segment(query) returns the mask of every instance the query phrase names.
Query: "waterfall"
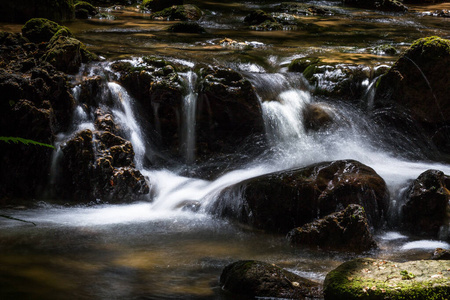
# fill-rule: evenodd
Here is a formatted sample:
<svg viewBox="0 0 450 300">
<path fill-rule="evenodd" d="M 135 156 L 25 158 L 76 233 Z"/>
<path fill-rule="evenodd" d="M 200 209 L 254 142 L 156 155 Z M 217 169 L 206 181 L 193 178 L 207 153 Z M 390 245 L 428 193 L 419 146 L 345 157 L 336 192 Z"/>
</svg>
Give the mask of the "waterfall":
<svg viewBox="0 0 450 300">
<path fill-rule="evenodd" d="M 196 118 L 197 94 L 195 90 L 195 83 L 197 79 L 196 75 L 193 71 L 189 71 L 185 76 L 187 83 L 187 94 L 184 98 L 183 105 L 183 111 L 181 131 L 181 147 L 185 161 L 189 165 L 194 163 L 195 159 L 196 137 L 195 132 L 196 122 Z"/>
</svg>

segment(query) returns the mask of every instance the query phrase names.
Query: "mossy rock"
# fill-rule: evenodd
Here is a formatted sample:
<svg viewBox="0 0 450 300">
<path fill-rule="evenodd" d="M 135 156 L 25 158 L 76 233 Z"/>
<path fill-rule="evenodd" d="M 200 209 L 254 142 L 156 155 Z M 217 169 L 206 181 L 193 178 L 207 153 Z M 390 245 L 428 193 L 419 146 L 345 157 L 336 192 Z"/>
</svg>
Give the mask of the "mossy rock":
<svg viewBox="0 0 450 300">
<path fill-rule="evenodd" d="M 251 26 L 249 27 L 253 30 L 260 31 L 268 31 L 283 30 L 283 25 L 277 22 L 272 22 L 268 20 L 260 24 Z"/>
<path fill-rule="evenodd" d="M 200 25 L 198 23 L 192 22 L 180 22 L 182 23 L 178 23 L 171 25 L 168 29 L 168 31 L 178 33 L 204 33 L 206 32 L 204 28 Z"/>
<path fill-rule="evenodd" d="M 252 12 L 244 18 L 244 22 L 245 22 L 250 25 L 257 25 L 263 23 L 267 21 L 272 22 L 276 22 L 275 18 L 273 17 L 268 13 L 267 13 L 262 10 L 256 10 Z"/>
<path fill-rule="evenodd" d="M 143 9 L 155 11 L 160 11 L 167 8 L 171 7 L 174 5 L 184 5 L 183 0 L 143 0 L 141 5 L 141 9 Z"/>
<path fill-rule="evenodd" d="M 320 61 L 320 59 L 316 57 L 301 57 L 303 58 L 299 58 L 295 59 L 289 64 L 288 69 L 289 72 L 304 72 L 309 66 L 313 65 L 317 65 Z"/>
<path fill-rule="evenodd" d="M 22 35 L 27 38 L 32 42 L 37 43 L 44 42 L 48 42 L 58 30 L 63 27 L 58 24 L 50 20 L 43 18 L 33 18 L 26 22 L 22 29 Z"/>
<path fill-rule="evenodd" d="M 80 10 L 85 10 L 89 13 L 88 14 L 92 16 L 98 14 L 99 11 L 98 11 L 96 7 L 95 7 L 90 3 L 85 1 L 81 1 L 79 2 L 78 2 L 74 5 L 75 9 L 75 11 Z"/>
<path fill-rule="evenodd" d="M 345 263 L 341 265 L 327 275 L 324 284 L 324 290 L 325 300 L 361 300 L 368 299 L 372 300 L 385 299 L 395 300 L 422 299 L 449 299 L 450 295 L 450 261 L 436 261 L 430 260 L 412 261 L 401 263 L 389 261 L 366 258 L 360 258 Z"/>
<path fill-rule="evenodd" d="M 154 19 L 161 19 L 170 21 L 175 20 L 185 21 L 190 20 L 195 21 L 200 19 L 203 13 L 197 6 L 190 4 L 185 5 L 175 5 L 154 13 L 150 16 Z"/>
</svg>

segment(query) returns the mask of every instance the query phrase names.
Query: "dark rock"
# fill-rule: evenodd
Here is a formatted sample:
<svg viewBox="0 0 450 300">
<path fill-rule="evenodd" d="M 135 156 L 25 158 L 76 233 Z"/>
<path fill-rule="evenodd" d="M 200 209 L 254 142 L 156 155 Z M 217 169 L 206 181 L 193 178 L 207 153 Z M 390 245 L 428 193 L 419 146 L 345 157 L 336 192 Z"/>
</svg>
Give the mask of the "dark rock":
<svg viewBox="0 0 450 300">
<path fill-rule="evenodd" d="M 431 260 L 411 261 L 401 263 L 389 261 L 366 258 L 359 258 L 342 264 L 327 274 L 324 284 L 324 300 L 359 300 L 364 299 L 368 300 L 399 299 L 448 299 L 450 296 L 450 272 L 447 271 L 450 267 L 450 262 L 446 261 L 435 261 Z"/>
<path fill-rule="evenodd" d="M 348 6 L 361 8 L 374 9 L 383 11 L 400 12 L 404 12 L 408 11 L 408 8 L 401 2 L 403 1 L 393 0 L 342 0 L 344 5 Z"/>
<path fill-rule="evenodd" d="M 80 18 L 80 14 L 84 14 L 82 15 L 83 17 L 85 13 L 83 12 L 87 12 L 87 17 L 92 16 L 94 16 L 100 12 L 90 3 L 85 1 L 80 1 L 76 3 L 75 3 L 74 7 L 75 9 L 75 13 L 77 18 Z M 81 19 L 85 19 L 84 17 Z"/>
<path fill-rule="evenodd" d="M 312 130 L 313 131 L 325 130 L 331 127 L 334 122 L 332 113 L 325 108 L 327 107 L 320 104 L 315 103 L 307 106 L 306 107 L 303 112 L 304 124 L 306 130 L 308 131 Z"/>
<path fill-rule="evenodd" d="M 168 28 L 168 32 L 169 31 L 177 33 L 205 33 L 205 29 L 197 23 L 193 22 L 181 22 L 183 23 L 177 23 L 172 25 Z"/>
<path fill-rule="evenodd" d="M 289 2 L 284 2 L 279 5 L 278 10 L 279 11 L 287 13 L 290 13 L 298 15 L 334 15 L 334 12 L 329 9 L 329 7 L 325 7 L 321 6 L 306 4 L 307 3 Z"/>
<path fill-rule="evenodd" d="M 272 22 L 276 22 L 276 20 L 269 14 L 261 10 L 256 10 L 252 12 L 244 18 L 244 22 L 248 23 L 250 25 L 257 25 L 263 23 L 267 21 Z"/>
<path fill-rule="evenodd" d="M 250 297 L 265 298 L 313 299 L 323 297 L 321 288 L 318 283 L 308 280 L 274 265 L 258 261 L 250 260 L 245 261 L 238 261 L 225 267 L 220 277 L 220 284 L 224 290 L 238 296 L 238 295 Z"/>
<path fill-rule="evenodd" d="M 184 0 L 143 0 L 140 8 L 150 10 L 156 12 L 156 11 L 160 11 L 164 9 L 169 8 L 175 5 L 183 5 Z"/>
<path fill-rule="evenodd" d="M 255 25 L 250 26 L 250 27 L 252 30 L 263 31 L 270 31 L 279 30 L 283 30 L 283 25 L 277 22 L 265 21 L 265 22 Z"/>
<path fill-rule="evenodd" d="M 393 103 L 404 108 L 409 111 L 415 120 L 422 123 L 441 123 L 450 121 L 450 106 L 448 102 L 450 91 L 449 79 L 450 53 L 450 41 L 437 37 L 429 37 L 415 41 L 408 50 L 404 52 L 388 72 L 380 78 L 377 84 L 376 98 L 378 106 L 385 106 Z"/>
<path fill-rule="evenodd" d="M 371 226 L 379 227 L 387 210 L 389 198 L 389 192 L 383 179 L 371 168 L 353 160 L 338 161 L 319 163 L 305 168 L 282 171 L 264 175 L 241 182 L 226 189 L 221 192 L 213 208 L 214 212 L 224 217 L 231 218 L 264 230 L 286 233 L 293 228 L 298 227 L 324 216 L 343 209 L 350 204 L 359 204 L 364 208 Z"/>
<path fill-rule="evenodd" d="M 42 0 L 38 1 L 34 0 L 15 0 L 13 1 L 0 1 L 0 20 L 10 22 L 15 22 L 22 23 L 33 18 L 46 18 L 55 21 L 62 21 L 74 19 L 74 8 L 72 0 Z"/>
<path fill-rule="evenodd" d="M 247 153 L 255 150 L 256 145 L 265 143 L 264 136 L 264 122 L 262 116 L 262 109 L 254 89 L 250 82 L 244 78 L 241 74 L 231 69 L 220 67 L 212 67 L 201 70 L 201 74 L 198 98 L 197 115 L 197 143 L 199 146 L 197 153 L 199 157 L 211 157 L 212 154 L 229 154 L 238 152 Z M 257 152 L 263 149 L 256 149 Z"/>
<path fill-rule="evenodd" d="M 450 212 L 450 206 L 449 202 L 450 194 L 446 184 L 450 183 L 450 178 L 440 171 L 434 170 L 428 170 L 420 175 L 412 184 L 406 196 L 406 201 L 402 207 L 403 222 L 406 229 L 417 234 L 422 234 L 433 237 L 437 237 L 441 226 L 449 224 L 449 219 L 448 212 Z"/>
<path fill-rule="evenodd" d="M 291 244 L 302 246 L 317 247 L 327 250 L 334 250 L 356 252 L 364 252 L 376 248 L 376 243 L 370 231 L 366 216 L 363 208 L 359 205 L 351 204 L 345 210 L 331 214 L 323 218 L 294 229 L 289 232 L 287 237 Z"/>
<path fill-rule="evenodd" d="M 35 43 L 48 42 L 58 30 L 63 27 L 58 24 L 50 20 L 43 18 L 33 18 L 26 22 L 22 29 L 22 35 L 30 40 L 30 41 Z"/>
<path fill-rule="evenodd" d="M 320 61 L 318 58 L 314 57 L 301 57 L 303 58 L 299 58 L 295 59 L 289 64 L 288 69 L 290 72 L 299 72 L 303 73 L 309 66 L 314 65 L 312 66 L 317 65 Z"/>
<path fill-rule="evenodd" d="M 184 5 L 176 5 L 166 8 L 161 11 L 153 13 L 151 16 L 154 19 L 158 19 L 171 21 L 175 20 L 186 21 L 190 20 L 192 21 L 196 21 L 200 19 L 203 13 L 197 6 L 190 4 Z"/>
<path fill-rule="evenodd" d="M 433 260 L 450 260 L 450 250 L 446 249 L 438 248 L 433 252 L 433 254 L 431 258 Z"/>
</svg>

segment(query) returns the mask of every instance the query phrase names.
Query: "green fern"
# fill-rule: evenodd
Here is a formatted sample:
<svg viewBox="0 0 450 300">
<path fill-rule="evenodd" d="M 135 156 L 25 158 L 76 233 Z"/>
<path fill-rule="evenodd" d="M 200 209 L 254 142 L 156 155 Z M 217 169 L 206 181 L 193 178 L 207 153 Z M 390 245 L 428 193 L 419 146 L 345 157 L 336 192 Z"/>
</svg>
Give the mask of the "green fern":
<svg viewBox="0 0 450 300">
<path fill-rule="evenodd" d="M 26 139 L 18 137 L 0 137 L 0 141 L 3 141 L 7 143 L 17 143 L 15 144 L 21 143 L 27 145 L 32 144 L 30 145 L 35 145 L 52 148 L 53 149 L 55 149 L 56 148 L 52 145 L 35 141 L 34 140 Z"/>
</svg>

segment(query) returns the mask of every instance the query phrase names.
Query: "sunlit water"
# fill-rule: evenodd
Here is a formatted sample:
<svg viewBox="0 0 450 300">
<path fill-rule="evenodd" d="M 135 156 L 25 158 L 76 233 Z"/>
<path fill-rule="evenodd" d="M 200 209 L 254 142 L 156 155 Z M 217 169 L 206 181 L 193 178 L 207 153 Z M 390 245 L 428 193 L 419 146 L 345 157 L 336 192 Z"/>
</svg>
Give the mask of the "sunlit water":
<svg viewBox="0 0 450 300">
<path fill-rule="evenodd" d="M 373 48 L 388 43 L 402 50 L 417 38 L 430 35 L 450 36 L 450 20 L 426 16 L 425 12 L 448 8 L 449 4 L 412 7 L 417 11 L 404 15 L 372 12 L 339 7 L 336 2 L 320 1 L 311 3 L 326 6 L 333 10 L 334 16 L 309 16 L 302 19 L 317 26 L 318 31 L 288 30 L 277 32 L 252 32 L 241 22 L 251 9 L 274 7 L 274 1 L 237 3 L 230 1 L 195 1 L 206 13 L 199 23 L 208 31 L 205 35 L 168 33 L 165 29 L 174 22 L 153 21 L 133 7 L 102 10 L 114 17 L 97 20 L 76 21 L 66 24 L 91 49 L 109 59 L 125 58 L 132 62 L 142 55 L 160 55 L 191 68 L 200 63 L 221 63 L 243 72 L 256 88 L 262 104 L 267 138 L 271 151 L 236 169 L 227 172 L 213 181 L 182 176 L 174 169 L 145 170 L 143 161 L 153 150 L 147 142 L 137 120 L 132 97 L 117 83 L 109 82 L 107 86 L 114 103 L 113 113 L 117 121 L 123 126 L 136 154 L 136 165 L 152 184 L 154 201 L 122 205 L 101 205 L 68 207 L 41 202 L 34 208 L 2 209 L 0 213 L 29 222 L 0 218 L 0 298 L 5 299 L 229 299 L 220 290 L 218 279 L 224 266 L 238 259 L 256 259 L 277 264 L 305 277 L 322 282 L 327 272 L 354 255 L 344 253 L 333 253 L 290 247 L 283 236 L 267 234 L 214 217 L 208 209 L 215 199 L 215 195 L 226 187 L 249 178 L 275 171 L 309 165 L 313 163 L 341 159 L 354 159 L 370 166 L 387 182 L 391 193 L 392 210 L 399 209 L 399 195 L 411 180 L 427 169 L 439 169 L 450 175 L 450 165 L 413 160 L 379 144 L 380 131 L 356 109 L 339 103 L 316 98 L 310 94 L 308 85 L 301 76 L 284 73 L 287 64 L 295 57 L 318 56 L 329 62 L 364 63 L 370 65 L 391 64 L 395 57 L 377 53 Z M 380 249 L 364 255 L 399 261 L 428 258 L 436 247 L 448 248 L 449 244 L 442 241 L 423 240 L 394 231 L 376 233 Z M 192 117 L 195 113 L 196 89 L 194 72 L 187 72 L 183 77 L 190 91 L 185 98 L 185 126 L 180 147 L 185 149 L 183 154 L 189 164 L 194 161 L 195 127 Z M 303 126 L 302 111 L 310 104 L 319 104 L 332 115 L 335 128 L 323 132 L 307 132 Z M 58 135 L 58 143 L 62 143 L 79 129 L 93 129 L 93 118 L 79 107 L 74 118 L 76 122 L 71 131 Z M 246 50 L 230 48 L 219 43 L 225 36 L 247 44 Z M 196 203 L 201 207 L 197 213 L 182 209 L 186 203 Z M 18 31 L 20 26 L 0 23 L 1 30 Z M 55 153 L 53 173 L 57 176 L 58 153 Z M 78 92 L 76 85 L 73 92 L 76 98 Z"/>
</svg>

